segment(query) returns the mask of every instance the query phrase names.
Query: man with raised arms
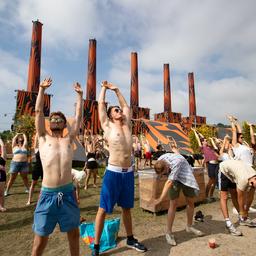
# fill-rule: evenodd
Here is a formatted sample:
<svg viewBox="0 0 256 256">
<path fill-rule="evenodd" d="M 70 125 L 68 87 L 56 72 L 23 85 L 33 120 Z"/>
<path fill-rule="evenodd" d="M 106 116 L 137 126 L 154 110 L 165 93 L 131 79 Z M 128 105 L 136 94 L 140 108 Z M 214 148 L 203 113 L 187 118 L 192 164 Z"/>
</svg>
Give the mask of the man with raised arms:
<svg viewBox="0 0 256 256">
<path fill-rule="evenodd" d="M 104 225 L 106 213 L 112 213 L 114 205 L 116 204 L 122 208 L 122 215 L 123 221 L 127 235 L 127 246 L 137 250 L 137 251 L 144 252 L 147 250 L 145 246 L 140 243 L 133 236 L 131 212 L 131 209 L 134 205 L 134 175 L 131 160 L 132 143 L 131 130 L 131 122 L 130 109 L 118 88 L 114 85 L 104 80 L 99 98 L 99 117 L 102 129 L 104 130 L 104 138 L 106 139 L 109 146 L 109 157 L 108 164 L 103 181 L 100 199 L 100 205 L 96 216 L 94 249 L 91 255 L 99 255 L 100 247 L 100 239 Z M 120 106 L 110 106 L 106 112 L 105 96 L 108 89 L 114 91 L 119 101 Z"/>
<path fill-rule="evenodd" d="M 62 112 L 52 112 L 49 119 L 51 134 L 48 133 L 45 128 L 45 120 L 43 111 L 44 101 L 44 92 L 52 83 L 51 77 L 43 81 L 40 86 L 35 109 L 36 114 L 35 119 L 36 131 L 38 135 L 39 143 L 39 149 L 44 173 L 42 183 L 42 187 L 41 192 L 34 215 L 34 221 L 33 228 L 35 235 L 32 251 L 32 256 L 42 255 L 48 241 L 48 237 L 53 231 L 58 222 L 61 232 L 67 232 L 70 250 L 70 254 L 74 256 L 79 256 L 79 236 L 80 212 L 74 194 L 74 188 L 72 182 L 71 168 L 72 168 L 73 151 L 72 144 L 79 130 L 81 120 L 82 98 L 83 93 L 79 84 L 75 82 L 74 87 L 77 94 L 76 115 L 71 129 L 68 134 L 64 136 L 63 132 L 66 125 L 66 118 Z"/>
</svg>

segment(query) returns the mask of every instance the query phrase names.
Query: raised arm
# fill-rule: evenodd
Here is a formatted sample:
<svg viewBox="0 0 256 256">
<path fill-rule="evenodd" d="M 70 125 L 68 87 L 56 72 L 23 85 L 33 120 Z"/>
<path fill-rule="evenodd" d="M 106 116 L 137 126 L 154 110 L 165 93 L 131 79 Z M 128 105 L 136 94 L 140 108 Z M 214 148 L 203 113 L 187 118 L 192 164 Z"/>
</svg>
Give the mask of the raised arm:
<svg viewBox="0 0 256 256">
<path fill-rule="evenodd" d="M 0 137 L 0 142 L 1 152 L 1 156 L 5 161 L 7 157 L 6 156 L 6 149 L 3 141 Z"/>
<path fill-rule="evenodd" d="M 248 123 L 250 130 L 251 144 L 254 145 L 255 145 L 255 138 L 254 134 L 253 125 L 249 123 Z"/>
<path fill-rule="evenodd" d="M 25 133 L 23 133 L 23 140 L 24 138 L 23 147 L 25 147 L 26 148 L 28 143 L 27 139 L 27 135 L 26 137 Z"/>
<path fill-rule="evenodd" d="M 74 88 L 77 93 L 76 111 L 75 112 L 75 120 L 71 128 L 70 135 L 71 140 L 73 140 L 75 138 L 79 131 L 81 122 L 82 114 L 82 100 L 83 92 L 79 83 L 76 82 L 74 85 Z"/>
<path fill-rule="evenodd" d="M 109 125 L 109 120 L 107 114 L 105 101 L 105 97 L 107 88 L 106 85 L 107 85 L 107 81 L 103 81 L 105 82 L 102 82 L 102 86 L 98 101 L 99 106 L 98 107 L 98 111 L 100 123 L 103 130 L 105 131 L 105 130 Z"/>
<path fill-rule="evenodd" d="M 211 136 L 210 140 L 212 145 L 215 150 L 218 150 L 218 148 L 213 138 Z"/>
<path fill-rule="evenodd" d="M 115 91 L 117 97 L 121 108 L 123 110 L 123 114 L 125 117 L 128 124 L 130 124 L 131 118 L 130 108 L 129 107 L 125 99 L 121 93 L 118 87 L 112 84 L 113 83 L 108 83 L 108 88 L 114 91 Z"/>
<path fill-rule="evenodd" d="M 47 78 L 40 84 L 39 91 L 36 101 L 35 112 L 35 123 L 36 131 L 39 137 L 42 136 L 44 136 L 46 131 L 45 128 L 45 120 L 43 111 L 44 103 L 44 92 L 52 83 L 52 82 L 51 78 Z"/>
<path fill-rule="evenodd" d="M 202 145 L 201 141 L 197 132 L 194 128 L 191 128 L 194 133 L 195 136 L 198 143 L 199 147 L 202 147 Z"/>
<path fill-rule="evenodd" d="M 15 147 L 17 143 L 16 144 L 16 140 L 18 136 L 20 133 L 18 133 L 13 137 L 12 142 L 12 148 Z"/>
</svg>

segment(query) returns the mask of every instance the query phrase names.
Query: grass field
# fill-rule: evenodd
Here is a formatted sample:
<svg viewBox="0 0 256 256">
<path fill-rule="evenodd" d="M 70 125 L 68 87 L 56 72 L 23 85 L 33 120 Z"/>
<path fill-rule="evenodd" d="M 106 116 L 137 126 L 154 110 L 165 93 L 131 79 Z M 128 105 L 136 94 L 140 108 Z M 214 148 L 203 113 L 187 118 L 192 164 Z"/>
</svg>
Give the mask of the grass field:
<svg viewBox="0 0 256 256">
<path fill-rule="evenodd" d="M 247 227 L 238 227 L 244 233 L 244 237 L 234 237 L 226 233 L 218 201 L 210 204 L 202 204 L 196 207 L 196 210 L 201 210 L 205 216 L 205 222 L 196 224 L 196 227 L 202 230 L 206 235 L 203 237 L 197 238 L 192 235 L 185 232 L 184 229 L 186 222 L 186 214 L 184 210 L 177 212 L 174 224 L 174 231 L 178 244 L 176 247 L 171 247 L 165 242 L 166 220 L 166 213 L 156 216 L 142 210 L 139 206 L 138 179 L 136 178 L 135 206 L 132 212 L 134 232 L 135 236 L 149 248 L 149 251 L 142 255 L 149 256 L 165 256 L 169 255 L 174 256 L 186 255 L 191 256 L 195 255 L 210 256 L 217 255 L 226 256 L 255 255 L 255 241 L 256 229 L 251 229 Z M 32 225 L 33 223 L 33 214 L 35 207 L 35 202 L 39 194 L 40 188 L 38 185 L 34 195 L 34 203 L 29 206 L 25 206 L 28 194 L 25 194 L 23 184 L 19 176 L 11 191 L 11 195 L 7 197 L 5 205 L 8 210 L 4 213 L 0 213 L 0 256 L 26 256 L 31 255 L 31 251 L 33 239 Z M 81 200 L 80 204 L 81 216 L 85 217 L 87 221 L 94 221 L 99 203 L 100 186 L 96 188 L 89 187 L 87 191 L 81 190 Z M 48 256 L 64 256 L 69 255 L 68 242 L 65 234 L 60 232 L 57 226 L 50 238 L 44 254 Z M 121 223 L 117 248 L 103 255 L 124 255 L 129 256 L 142 254 L 134 250 L 128 249 L 125 245 L 125 231 Z M 90 251 L 80 238 L 80 255 L 90 255 Z M 218 246 L 215 250 L 208 248 L 208 239 L 213 237 L 216 239 Z M 229 204 L 231 221 L 236 222 L 238 217 L 232 213 L 230 201 Z M 109 218 L 120 216 L 120 208 L 117 207 L 114 212 Z M 256 218 L 255 214 L 250 217 Z M 101 180 L 97 180 L 100 185 Z M 217 190 L 215 195 L 218 196 Z"/>
</svg>

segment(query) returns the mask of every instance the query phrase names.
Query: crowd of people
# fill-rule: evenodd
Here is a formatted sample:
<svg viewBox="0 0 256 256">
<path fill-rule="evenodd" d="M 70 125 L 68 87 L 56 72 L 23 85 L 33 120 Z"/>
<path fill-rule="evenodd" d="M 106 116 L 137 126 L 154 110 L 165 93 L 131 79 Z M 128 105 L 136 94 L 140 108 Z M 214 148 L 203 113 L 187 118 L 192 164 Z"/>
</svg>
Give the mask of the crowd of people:
<svg viewBox="0 0 256 256">
<path fill-rule="evenodd" d="M 79 133 L 81 125 L 82 101 L 83 92 L 79 83 L 74 83 L 74 89 L 77 95 L 76 110 L 73 124 L 67 133 L 63 133 L 68 124 L 65 115 L 60 111 L 51 113 L 49 117 L 49 131 L 45 126 L 45 119 L 43 110 L 45 90 L 53 84 L 51 78 L 47 78 L 40 85 L 38 96 L 36 101 L 35 114 L 34 163 L 32 170 L 32 181 L 30 187 L 28 179 L 29 168 L 28 157 L 28 144 L 26 135 L 17 133 L 12 140 L 12 159 L 10 164 L 9 179 L 6 184 L 6 151 L 4 143 L 0 138 L 1 155 L 0 160 L 0 212 L 6 211 L 4 204 L 4 197 L 10 195 L 10 190 L 18 174 L 21 176 L 28 196 L 27 206 L 31 204 L 34 190 L 40 178 L 42 180 L 40 196 L 37 202 L 34 214 L 33 230 L 35 234 L 32 252 L 33 256 L 42 255 L 49 237 L 58 222 L 61 232 L 67 233 L 71 255 L 79 255 L 79 227 L 80 223 L 79 196 L 80 187 L 88 190 L 91 175 L 93 179 L 92 189 L 97 187 L 98 167 L 102 152 L 107 152 L 106 168 L 101 186 L 99 207 L 95 219 L 95 237 L 92 255 L 100 255 L 100 242 L 105 220 L 107 214 L 111 214 L 116 204 L 121 207 L 123 222 L 127 237 L 126 246 L 145 253 L 148 249 L 134 237 L 131 210 L 134 206 L 134 172 L 148 167 L 154 169 L 158 176 L 167 176 L 167 180 L 163 188 L 161 196 L 156 199 L 152 199 L 152 203 L 159 204 L 169 195 L 170 204 L 167 216 L 167 228 L 166 237 L 167 243 L 173 246 L 177 244 L 172 229 L 180 191 L 184 194 L 187 204 L 187 222 L 185 230 L 197 236 L 201 236 L 205 234 L 193 226 L 194 206 L 194 201 L 199 192 L 199 187 L 193 173 L 193 166 L 196 160 L 200 166 L 204 166 L 209 178 L 206 187 L 206 203 L 217 201 L 213 190 L 218 189 L 220 197 L 220 205 L 226 228 L 233 236 L 241 236 L 242 232 L 230 221 L 227 204 L 229 192 L 235 210 L 238 215 L 238 221 L 240 225 L 252 227 L 256 227 L 256 223 L 250 219 L 248 215 L 249 211 L 256 211 L 251 205 L 254 198 L 256 183 L 256 172 L 253 167 L 253 159 L 256 149 L 255 136 L 252 124 L 248 124 L 250 128 L 251 144 L 244 142 L 242 130 L 236 118 L 232 116 L 228 116 L 232 129 L 232 137 L 226 135 L 223 140 L 219 138 L 205 138 L 197 129 L 192 129 L 201 152 L 192 156 L 185 156 L 181 155 L 175 140 L 170 136 L 168 151 L 159 143 L 154 153 L 149 142 L 144 136 L 132 136 L 131 119 L 130 109 L 118 87 L 106 81 L 102 82 L 102 86 L 98 101 L 99 117 L 104 136 L 93 135 L 92 131 L 85 129 L 82 140 L 87 158 L 83 171 L 72 169 L 73 149 L 72 145 Z M 106 91 L 114 92 L 119 102 L 119 106 L 110 106 L 106 108 Z"/>
</svg>

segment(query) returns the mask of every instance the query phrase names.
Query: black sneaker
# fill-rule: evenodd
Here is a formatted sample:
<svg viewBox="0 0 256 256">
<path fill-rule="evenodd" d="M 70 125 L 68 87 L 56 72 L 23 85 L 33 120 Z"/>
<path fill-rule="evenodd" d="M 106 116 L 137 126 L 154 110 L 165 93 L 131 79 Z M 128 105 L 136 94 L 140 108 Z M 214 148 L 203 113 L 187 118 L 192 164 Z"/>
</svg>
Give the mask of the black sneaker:
<svg viewBox="0 0 256 256">
<path fill-rule="evenodd" d="M 127 247 L 133 248 L 134 249 L 140 252 L 146 252 L 147 250 L 147 249 L 143 244 L 139 243 L 137 239 L 129 240 L 127 238 Z"/>
<path fill-rule="evenodd" d="M 195 221 L 204 222 L 204 216 L 202 212 L 203 211 L 197 211 L 195 216 L 194 217 Z"/>
<path fill-rule="evenodd" d="M 93 249 L 92 252 L 91 256 L 99 256 L 99 250 L 97 250 Z"/>
</svg>

